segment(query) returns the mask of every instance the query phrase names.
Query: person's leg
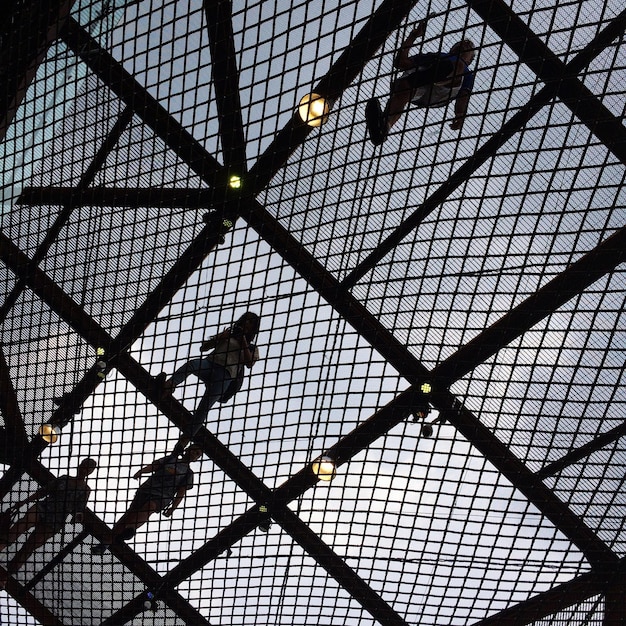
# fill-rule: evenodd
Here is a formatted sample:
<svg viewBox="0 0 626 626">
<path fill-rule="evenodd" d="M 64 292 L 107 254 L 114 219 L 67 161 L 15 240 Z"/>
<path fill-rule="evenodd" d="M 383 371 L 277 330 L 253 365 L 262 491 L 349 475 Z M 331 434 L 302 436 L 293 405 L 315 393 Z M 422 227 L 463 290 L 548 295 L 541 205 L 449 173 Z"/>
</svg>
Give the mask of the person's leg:
<svg viewBox="0 0 626 626">
<path fill-rule="evenodd" d="M 415 89 L 407 79 L 399 79 L 392 85 L 392 90 L 383 115 L 384 124 L 386 125 L 386 134 L 391 129 L 400 118 L 404 112 L 411 99 Z"/>
<path fill-rule="evenodd" d="M 160 509 L 160 502 L 153 500 L 149 500 L 139 505 L 133 506 L 134 502 L 116 523 L 112 533 L 114 542 L 119 537 L 123 535 L 126 530 L 130 529 L 134 532 L 146 523 L 151 515 Z"/>
<path fill-rule="evenodd" d="M 171 378 L 165 382 L 165 388 L 171 391 L 185 380 L 189 375 L 193 374 L 202 379 L 201 373 L 207 369 L 207 363 L 212 363 L 205 358 L 199 358 L 197 359 L 193 359 L 188 361 L 175 371 Z"/>
<path fill-rule="evenodd" d="M 20 549 L 9 563 L 6 569 L 8 574 L 12 575 L 18 571 L 26 562 L 33 552 L 50 540 L 57 532 L 54 528 L 47 525 L 36 524 L 33 530 Z"/>
<path fill-rule="evenodd" d="M 222 396 L 228 387 L 232 379 L 226 369 L 220 365 L 209 362 L 210 366 L 204 368 L 201 374 L 201 378 L 205 383 L 205 392 L 194 412 L 191 423 L 184 430 L 173 450 L 174 453 L 181 454 L 185 448 L 198 431 L 207 421 L 209 411 Z"/>
<path fill-rule="evenodd" d="M 13 544 L 20 536 L 36 525 L 38 520 L 37 505 L 35 504 L 28 509 L 25 514 L 10 527 L 7 536 L 7 542 L 0 545 L 0 552 L 9 545 Z"/>
<path fill-rule="evenodd" d="M 146 523 L 151 515 L 160 509 L 159 502 L 151 500 L 146 500 L 141 493 L 132 501 L 128 509 L 115 524 L 113 528 L 104 541 L 92 547 L 92 553 L 102 555 L 107 551 L 109 546 L 119 539 L 124 539 L 127 530 L 132 530 L 132 535 L 141 526 Z"/>
<path fill-rule="evenodd" d="M 388 132 L 400 118 L 411 100 L 416 89 L 442 81 L 451 76 L 454 71 L 454 64 L 448 59 L 442 59 L 435 55 L 424 54 L 415 57 L 416 69 L 410 74 L 396 80 L 392 85 L 390 96 L 383 115 Z"/>
</svg>

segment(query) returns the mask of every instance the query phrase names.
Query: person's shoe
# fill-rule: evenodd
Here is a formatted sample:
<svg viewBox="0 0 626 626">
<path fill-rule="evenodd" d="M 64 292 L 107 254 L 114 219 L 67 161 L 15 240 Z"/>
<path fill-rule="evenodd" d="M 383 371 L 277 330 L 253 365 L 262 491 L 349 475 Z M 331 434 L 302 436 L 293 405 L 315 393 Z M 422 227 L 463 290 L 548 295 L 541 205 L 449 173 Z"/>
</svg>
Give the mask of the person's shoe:
<svg viewBox="0 0 626 626">
<path fill-rule="evenodd" d="M 366 121 L 370 137 L 370 139 L 375 146 L 381 145 L 386 140 L 386 123 L 379 102 L 377 98 L 372 98 L 367 102 L 365 111 Z"/>
</svg>

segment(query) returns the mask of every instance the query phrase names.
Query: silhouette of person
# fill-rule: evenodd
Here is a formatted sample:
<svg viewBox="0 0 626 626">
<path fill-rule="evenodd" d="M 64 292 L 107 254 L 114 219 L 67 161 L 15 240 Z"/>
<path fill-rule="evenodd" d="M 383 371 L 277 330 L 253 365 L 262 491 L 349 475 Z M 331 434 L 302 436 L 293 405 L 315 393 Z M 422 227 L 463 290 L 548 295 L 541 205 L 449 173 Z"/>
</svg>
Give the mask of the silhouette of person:
<svg viewBox="0 0 626 626">
<path fill-rule="evenodd" d="M 56 479 L 48 486 L 40 488 L 26 499 L 11 506 L 8 510 L 13 513 L 26 503 L 35 502 L 20 519 L 15 522 L 8 530 L 6 543 L 0 543 L 0 551 L 17 541 L 21 535 L 32 529 L 31 533 L 16 554 L 9 562 L 5 571 L 0 571 L 0 586 L 4 587 L 8 575 L 14 575 L 25 563 L 31 554 L 49 540 L 65 526 L 68 515 L 72 515 L 75 522 L 81 523 L 83 511 L 86 507 L 91 491 L 85 479 L 97 468 L 95 459 L 87 458 L 80 463 L 76 476 L 65 475 Z"/>
<path fill-rule="evenodd" d="M 205 422 L 210 409 L 218 400 L 223 402 L 233 396 L 243 381 L 243 367 L 251 368 L 259 358 L 259 351 L 253 343 L 259 328 L 259 318 L 255 313 L 247 312 L 231 326 L 202 343 L 201 351 L 213 350 L 208 356 L 188 361 L 173 374 L 171 378 L 163 383 L 163 394 L 169 394 L 192 373 L 205 383 L 205 392 L 194 412 L 192 422 L 184 431 L 174 449 L 175 452 L 180 453 Z"/>
<path fill-rule="evenodd" d="M 182 501 L 187 491 L 193 487 L 194 481 L 194 473 L 190 465 L 201 457 L 203 452 L 201 446 L 193 444 L 183 452 L 182 457 L 172 454 L 157 460 L 143 467 L 134 474 L 133 478 L 138 479 L 144 474 L 153 474 L 139 486 L 134 498 L 126 511 L 119 520 L 115 523 L 108 541 L 97 545 L 92 548 L 92 552 L 96 554 L 103 554 L 111 543 L 131 539 L 138 528 L 145 524 L 154 513 L 161 513 L 166 517 L 170 517 Z"/>
<path fill-rule="evenodd" d="M 396 68 L 405 71 L 391 84 L 390 97 L 383 112 L 377 98 L 370 99 L 366 106 L 366 120 L 371 141 L 376 145 L 383 144 L 390 130 L 403 114 L 407 106 L 411 102 L 419 107 L 432 107 L 445 106 L 454 100 L 455 106 L 455 115 L 451 125 L 451 129 L 458 130 L 462 128 L 467 112 L 470 96 L 474 83 L 474 74 L 469 68 L 475 54 L 473 44 L 470 40 L 464 39 L 455 44 L 448 53 L 443 52 L 420 54 L 410 56 L 410 50 L 417 38 L 425 34 L 426 22 L 422 21 L 406 38 L 396 56 L 394 62 Z"/>
</svg>

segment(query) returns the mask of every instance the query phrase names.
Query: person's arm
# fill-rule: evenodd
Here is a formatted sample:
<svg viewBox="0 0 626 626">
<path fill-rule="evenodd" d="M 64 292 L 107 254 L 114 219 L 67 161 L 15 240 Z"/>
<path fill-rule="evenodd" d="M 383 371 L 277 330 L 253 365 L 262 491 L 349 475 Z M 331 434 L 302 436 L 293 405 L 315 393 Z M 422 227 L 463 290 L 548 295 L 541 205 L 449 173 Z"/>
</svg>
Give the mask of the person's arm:
<svg viewBox="0 0 626 626">
<path fill-rule="evenodd" d="M 422 20 L 411 32 L 402 44 L 394 60 L 394 67 L 403 70 L 408 70 L 414 68 L 414 62 L 409 55 L 411 47 L 413 46 L 417 38 L 424 36 L 426 29 L 426 21 Z"/>
<path fill-rule="evenodd" d="M 13 511 L 18 509 L 25 504 L 38 500 L 45 496 L 50 494 L 53 490 L 43 487 L 38 489 L 25 499 L 18 502 L 10 506 L 8 510 Z"/>
<path fill-rule="evenodd" d="M 139 479 L 140 476 L 144 474 L 150 474 L 155 472 L 159 467 L 163 459 L 158 460 L 153 462 L 143 467 L 134 474 L 133 477 L 135 479 Z"/>
<path fill-rule="evenodd" d="M 255 362 L 259 359 L 259 355 L 258 350 L 255 346 L 251 346 L 246 339 L 245 335 L 242 335 L 241 342 L 242 349 L 241 350 L 241 361 L 246 367 L 251 368 Z"/>
<path fill-rule="evenodd" d="M 162 513 L 166 517 L 171 517 L 173 513 L 178 507 L 182 501 L 184 497 L 188 487 L 183 484 L 178 490 L 174 499 L 170 505 L 164 509 Z"/>
<path fill-rule="evenodd" d="M 207 351 L 215 347 L 220 340 L 227 339 L 231 334 L 231 328 L 227 328 L 222 331 L 206 340 L 203 341 L 200 347 L 200 351 L 203 352 Z"/>
<path fill-rule="evenodd" d="M 462 128 L 467 112 L 471 92 L 466 90 L 461 90 L 455 100 L 455 116 L 450 125 L 453 130 L 459 130 Z"/>
</svg>

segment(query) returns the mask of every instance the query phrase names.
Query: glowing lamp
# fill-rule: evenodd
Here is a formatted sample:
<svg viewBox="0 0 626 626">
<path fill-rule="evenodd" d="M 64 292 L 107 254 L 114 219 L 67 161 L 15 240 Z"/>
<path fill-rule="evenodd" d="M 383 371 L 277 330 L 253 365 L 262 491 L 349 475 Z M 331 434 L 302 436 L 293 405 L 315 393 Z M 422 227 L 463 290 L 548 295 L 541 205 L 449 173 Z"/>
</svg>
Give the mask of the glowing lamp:
<svg viewBox="0 0 626 626">
<path fill-rule="evenodd" d="M 334 460 L 327 456 L 322 456 L 314 461 L 312 464 L 312 471 L 318 479 L 327 482 L 332 480 L 336 474 L 336 465 Z"/>
<path fill-rule="evenodd" d="M 242 185 L 242 180 L 240 176 L 236 175 L 231 175 L 229 179 L 229 186 L 233 189 L 240 189 Z"/>
<path fill-rule="evenodd" d="M 421 392 L 425 394 L 429 394 L 432 390 L 432 387 L 430 383 L 428 382 L 424 382 L 421 386 L 420 388 Z"/>
<path fill-rule="evenodd" d="M 328 120 L 330 109 L 328 101 L 322 96 L 318 94 L 312 93 L 304 96 L 299 103 L 298 111 L 302 121 L 312 127 L 317 127 L 322 125 Z"/>
<path fill-rule="evenodd" d="M 60 433 L 60 429 L 48 423 L 42 425 L 39 430 L 39 434 L 43 439 L 46 443 L 53 444 L 57 441 Z"/>
</svg>

